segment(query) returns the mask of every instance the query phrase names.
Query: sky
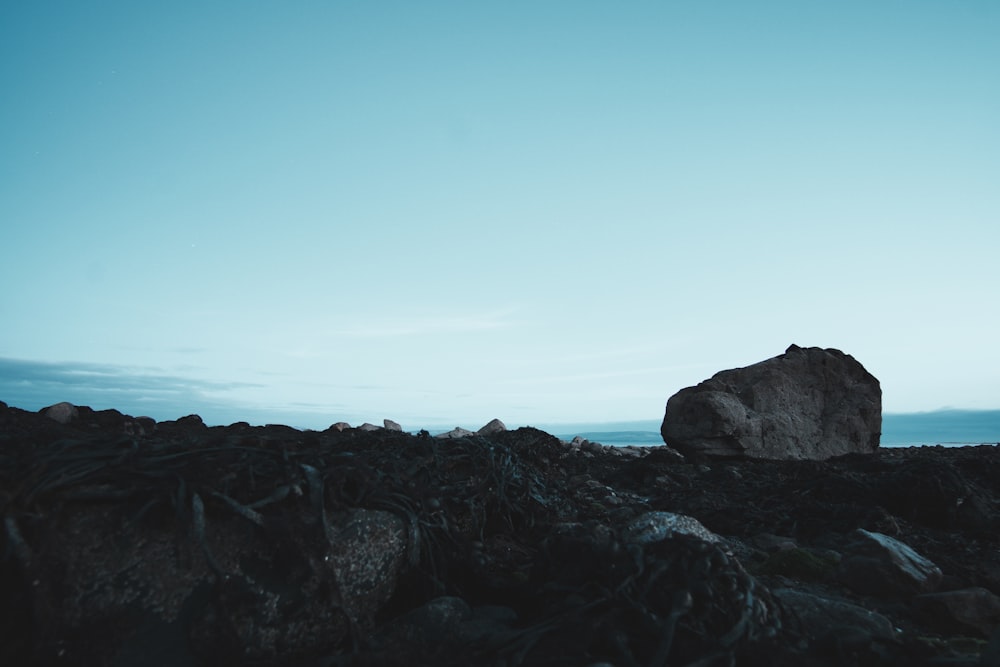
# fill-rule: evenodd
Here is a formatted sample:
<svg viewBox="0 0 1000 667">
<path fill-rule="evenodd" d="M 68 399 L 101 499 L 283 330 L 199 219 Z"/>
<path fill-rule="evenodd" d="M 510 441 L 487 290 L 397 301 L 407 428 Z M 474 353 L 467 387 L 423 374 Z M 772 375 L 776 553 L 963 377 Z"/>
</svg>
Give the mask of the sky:
<svg viewBox="0 0 1000 667">
<path fill-rule="evenodd" d="M 209 423 L 284 423 L 307 429 L 391 418 L 410 428 L 439 425 L 477 427 L 496 417 L 513 424 L 659 419 L 669 396 L 718 372 L 779 355 L 791 344 L 838 348 L 853 356 L 881 381 L 885 412 L 1000 408 L 1000 270 L 1000 4 L 992 0 L 736 1 L 276 2 L 39 2 L 0 4 L 0 401 L 29 410 L 64 401 L 166 420 L 197 412 Z"/>
</svg>

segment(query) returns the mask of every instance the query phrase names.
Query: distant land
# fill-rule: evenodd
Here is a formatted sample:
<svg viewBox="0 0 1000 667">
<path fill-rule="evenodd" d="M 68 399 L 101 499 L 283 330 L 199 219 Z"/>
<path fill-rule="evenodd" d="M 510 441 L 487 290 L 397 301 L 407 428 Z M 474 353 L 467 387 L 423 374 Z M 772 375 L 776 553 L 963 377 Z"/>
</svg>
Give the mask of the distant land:
<svg viewBox="0 0 1000 667">
<path fill-rule="evenodd" d="M 886 446 L 1000 444 L 1000 410 L 968 410 L 949 409 L 936 411 L 915 413 L 883 413 L 881 445 Z M 540 424 L 536 427 L 568 440 L 578 436 L 607 445 L 658 445 L 663 443 L 659 431 L 661 419 L 600 423 Z"/>
<path fill-rule="evenodd" d="M 1000 409 L 988 410 L 944 409 L 933 411 L 910 413 L 883 413 L 881 446 L 1000 444 Z M 663 444 L 659 431 L 662 419 L 598 422 L 554 422 L 524 423 L 504 420 L 502 415 L 497 415 L 511 430 L 523 426 L 533 426 L 565 440 L 571 440 L 577 436 L 607 445 L 657 446 Z M 278 410 L 264 412 L 248 410 L 239 418 L 256 425 L 272 423 L 307 430 L 297 417 L 303 416 Z M 208 425 L 226 425 L 238 420 L 229 419 L 234 413 L 232 407 L 219 414 L 207 405 L 203 411 L 188 405 L 172 406 L 175 417 L 154 416 L 157 420 L 174 419 L 193 412 L 202 416 Z M 447 431 L 457 425 L 474 431 L 484 424 L 456 423 L 449 425 L 440 424 L 424 427 L 433 434 Z M 148 403 L 139 408 L 124 401 L 125 405 L 115 406 L 121 412 L 135 416 L 150 415 Z M 34 401 L 25 401 L 30 407 L 8 402 L 10 406 L 33 411 L 53 403 L 39 399 Z M 404 423 L 404 428 L 413 432 L 421 429 L 419 425 Z M 102 410 L 108 407 L 90 405 L 95 409 Z M 309 421 L 315 422 L 316 416 L 311 413 Z M 333 418 L 327 425 L 340 420 Z M 77 405 L 89 405 L 85 401 Z M 351 425 L 359 426 L 360 422 Z"/>
</svg>

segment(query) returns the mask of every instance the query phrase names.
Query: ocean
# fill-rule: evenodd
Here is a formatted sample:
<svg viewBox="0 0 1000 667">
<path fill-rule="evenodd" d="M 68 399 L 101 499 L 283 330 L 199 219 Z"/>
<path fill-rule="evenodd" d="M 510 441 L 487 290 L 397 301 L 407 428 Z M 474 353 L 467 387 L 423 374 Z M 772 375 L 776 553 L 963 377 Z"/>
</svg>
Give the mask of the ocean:
<svg viewBox="0 0 1000 667">
<path fill-rule="evenodd" d="M 987 444 L 1000 444 L 1000 410 L 942 410 L 932 412 L 897 414 L 888 413 L 883 415 L 881 446 L 890 447 L 935 445 L 956 446 Z M 601 424 L 556 424 L 540 427 L 564 440 L 572 440 L 576 435 L 605 445 L 620 446 L 656 446 L 664 444 L 659 432 L 660 421 L 650 420 Z"/>
</svg>

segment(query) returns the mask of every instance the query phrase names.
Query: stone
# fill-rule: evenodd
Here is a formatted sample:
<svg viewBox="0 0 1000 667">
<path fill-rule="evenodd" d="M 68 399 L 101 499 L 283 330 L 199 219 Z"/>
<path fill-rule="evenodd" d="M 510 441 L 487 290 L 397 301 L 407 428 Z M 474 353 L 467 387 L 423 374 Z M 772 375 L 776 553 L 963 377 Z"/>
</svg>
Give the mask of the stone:
<svg viewBox="0 0 1000 667">
<path fill-rule="evenodd" d="M 382 427 L 366 422 L 358 427 L 359 430 L 364 431 L 375 431 L 380 430 L 384 427 Z"/>
<path fill-rule="evenodd" d="M 390 419 L 384 419 L 383 421 L 385 429 L 392 431 L 402 432 L 402 428 L 400 424 Z"/>
<path fill-rule="evenodd" d="M 61 402 L 43 409 L 43 414 L 50 419 L 64 425 L 71 423 L 79 416 L 79 411 L 76 406 L 68 402 Z"/>
<path fill-rule="evenodd" d="M 668 400 L 661 430 L 664 442 L 686 456 L 733 457 L 782 460 L 787 459 L 821 460 L 853 453 L 872 453 L 878 449 L 881 427 L 881 390 L 879 382 L 854 358 L 836 349 L 804 348 L 792 345 L 782 355 L 742 368 L 723 371 L 693 387 L 683 389 Z"/>
<path fill-rule="evenodd" d="M 422 648 L 428 645 L 439 646 L 455 638 L 461 624 L 472 618 L 472 609 L 462 598 L 451 596 L 442 596 L 433 599 L 422 606 L 408 612 L 390 622 L 375 640 L 375 644 L 395 644 L 405 646 L 411 651 L 415 646 Z"/>
<path fill-rule="evenodd" d="M 434 437 L 443 439 L 462 438 L 477 435 L 472 431 L 460 427 L 456 427 L 450 431 L 438 434 Z"/>
<path fill-rule="evenodd" d="M 351 428 L 350 424 L 346 422 L 341 421 L 335 423 L 330 426 L 328 430 L 334 430 L 340 432 Z"/>
<path fill-rule="evenodd" d="M 941 581 L 943 572 L 934 563 L 904 543 L 890 536 L 857 528 L 850 536 L 850 540 L 844 547 L 844 558 L 839 567 L 838 578 L 849 587 L 859 593 L 876 596 L 900 597 L 935 591 Z"/>
<path fill-rule="evenodd" d="M 476 434 L 485 436 L 506 431 L 508 429 L 501 420 L 494 418 L 489 422 L 478 430 Z"/>
<path fill-rule="evenodd" d="M 776 588 L 771 591 L 774 598 L 781 606 L 785 622 L 808 639 L 814 641 L 828 636 L 832 630 L 850 628 L 859 630 L 873 638 L 892 641 L 894 634 L 893 625 L 886 617 L 857 605 L 841 600 L 833 599 L 790 588 Z"/>
<path fill-rule="evenodd" d="M 208 498 L 185 503 L 196 518 L 188 527 L 160 519 L 136 520 L 136 508 L 87 505 L 67 508 L 49 518 L 52 528 L 32 549 L 31 566 L 37 584 L 28 590 L 38 629 L 35 645 L 39 664 L 145 664 L 151 655 L 182 653 L 175 664 L 208 664 L 221 643 L 250 663 L 271 662 L 290 653 L 314 651 L 349 638 L 353 627 L 372 627 L 375 615 L 391 597 L 406 563 L 409 534 L 404 519 L 382 510 L 354 509 L 332 514 L 327 518 L 328 543 L 308 538 L 309 532 L 278 532 L 287 543 L 282 544 L 226 505 Z M 284 523 L 289 515 L 278 513 Z"/>
<path fill-rule="evenodd" d="M 721 543 L 723 539 L 710 531 L 694 518 L 684 515 L 663 511 L 651 511 L 640 515 L 628 523 L 624 530 L 625 540 L 635 544 L 648 544 L 662 541 L 677 535 L 683 535 L 696 538 L 711 543 Z"/>
<path fill-rule="evenodd" d="M 913 606 L 926 621 L 942 633 L 953 633 L 970 634 L 986 638 L 996 629 L 1000 628 L 1000 597 L 985 588 L 973 587 L 963 589 L 919 595 L 912 600 Z"/>
</svg>

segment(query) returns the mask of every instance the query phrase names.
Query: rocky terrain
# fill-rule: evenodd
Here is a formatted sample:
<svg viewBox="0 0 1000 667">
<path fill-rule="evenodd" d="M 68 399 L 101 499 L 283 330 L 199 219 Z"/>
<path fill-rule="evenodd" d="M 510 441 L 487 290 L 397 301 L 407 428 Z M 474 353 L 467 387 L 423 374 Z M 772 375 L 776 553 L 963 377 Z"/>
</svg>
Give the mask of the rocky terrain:
<svg viewBox="0 0 1000 667">
<path fill-rule="evenodd" d="M 4 524 L 0 534 L 0 664 L 79 665 L 690 665 L 1000 665 L 1000 446 L 881 449 L 821 461 L 685 456 L 668 447 L 610 449 L 591 442 L 566 443 L 536 429 L 505 430 L 501 424 L 440 438 L 383 427 L 337 425 L 319 433 L 277 426 L 206 427 L 196 415 L 167 423 L 63 404 L 35 414 L 0 404 L 0 500 Z"/>
</svg>

